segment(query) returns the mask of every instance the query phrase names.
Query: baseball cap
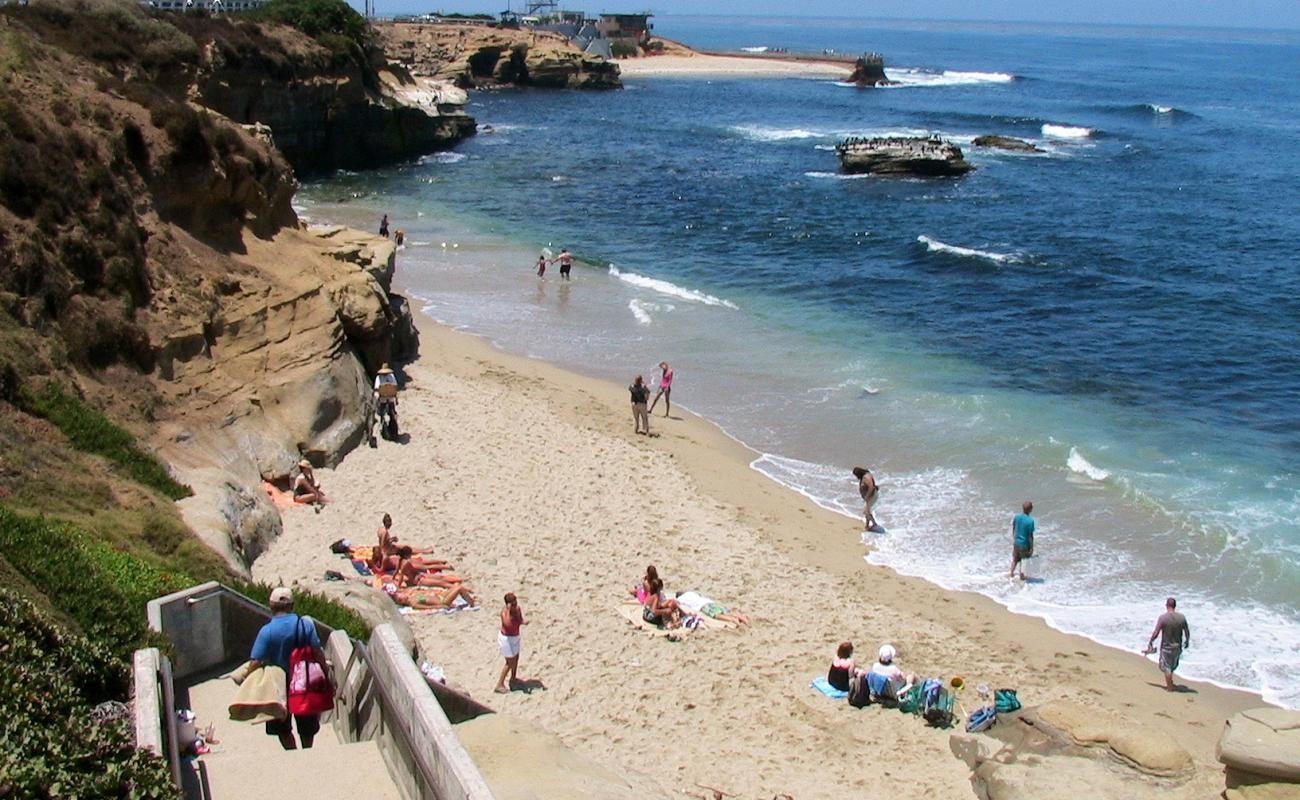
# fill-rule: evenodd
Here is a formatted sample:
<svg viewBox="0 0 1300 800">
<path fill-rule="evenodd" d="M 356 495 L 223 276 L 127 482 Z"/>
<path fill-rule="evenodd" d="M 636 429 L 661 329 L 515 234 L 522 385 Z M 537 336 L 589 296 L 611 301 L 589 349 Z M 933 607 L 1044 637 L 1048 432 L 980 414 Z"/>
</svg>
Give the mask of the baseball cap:
<svg viewBox="0 0 1300 800">
<path fill-rule="evenodd" d="M 291 590 L 286 587 L 279 587 L 272 590 L 269 600 L 271 605 L 288 605 L 293 603 L 293 596 Z"/>
</svg>

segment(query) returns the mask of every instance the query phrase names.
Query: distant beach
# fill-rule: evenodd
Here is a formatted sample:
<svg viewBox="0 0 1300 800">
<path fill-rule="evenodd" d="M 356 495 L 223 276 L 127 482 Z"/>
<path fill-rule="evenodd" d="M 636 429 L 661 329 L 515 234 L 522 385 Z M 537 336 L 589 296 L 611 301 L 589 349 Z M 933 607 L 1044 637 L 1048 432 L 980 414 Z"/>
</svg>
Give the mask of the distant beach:
<svg viewBox="0 0 1300 800">
<path fill-rule="evenodd" d="M 852 63 L 825 59 L 772 56 L 749 56 L 696 53 L 692 55 L 665 55 L 621 60 L 617 63 L 624 78 L 651 77 L 719 76 L 764 78 L 779 77 L 847 77 L 852 71 Z"/>
</svg>

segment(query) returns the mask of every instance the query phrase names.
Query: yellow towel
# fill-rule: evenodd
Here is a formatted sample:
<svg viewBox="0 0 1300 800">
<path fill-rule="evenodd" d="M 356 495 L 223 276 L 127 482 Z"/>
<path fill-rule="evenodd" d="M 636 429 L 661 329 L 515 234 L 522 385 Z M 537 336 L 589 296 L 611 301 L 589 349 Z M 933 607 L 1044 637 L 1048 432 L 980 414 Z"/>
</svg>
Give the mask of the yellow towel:
<svg viewBox="0 0 1300 800">
<path fill-rule="evenodd" d="M 256 724 L 273 720 L 282 720 L 287 718 L 287 680 L 284 670 L 275 665 L 265 665 L 253 671 L 243 680 L 229 707 L 229 716 L 231 720 L 248 722 Z"/>
</svg>

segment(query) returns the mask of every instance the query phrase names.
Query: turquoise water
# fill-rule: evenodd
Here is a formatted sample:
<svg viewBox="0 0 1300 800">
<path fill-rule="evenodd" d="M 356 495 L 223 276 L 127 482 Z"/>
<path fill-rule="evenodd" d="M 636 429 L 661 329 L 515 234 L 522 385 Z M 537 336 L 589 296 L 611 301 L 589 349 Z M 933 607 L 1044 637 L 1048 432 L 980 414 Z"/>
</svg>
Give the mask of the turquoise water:
<svg viewBox="0 0 1300 800">
<path fill-rule="evenodd" d="M 676 399 L 764 454 L 754 467 L 837 511 L 858 512 L 849 467 L 862 462 L 878 473 L 883 487 L 871 560 L 948 586 L 980 591 L 1021 612 L 1120 647 L 1139 649 L 1167 594 L 1177 594 L 1192 623 L 1196 645 L 1184 659 L 1187 674 L 1262 691 L 1272 700 L 1300 706 L 1300 474 L 1299 272 L 1294 197 L 1299 196 L 1300 44 L 1294 35 L 1102 29 L 827 24 L 671 18 L 658 21 L 661 34 L 708 46 L 884 51 L 902 87 L 865 92 L 824 80 L 628 79 L 626 91 L 609 94 L 506 92 L 474 96 L 473 111 L 489 130 L 452 152 L 366 175 L 341 175 L 303 188 L 306 215 L 371 228 L 383 212 L 410 235 L 399 270 L 434 317 L 492 338 L 504 347 L 623 382 L 666 358 L 677 367 Z M 1033 139 L 1048 153 L 1029 157 L 968 150 L 979 169 L 958 183 L 842 178 L 831 147 L 841 136 L 888 131 L 940 132 L 960 143 L 987 132 Z M 1034 499 L 1040 528 L 1036 583 L 1007 582 L 1010 519 L 1022 499 Z M 536 279 L 531 268 L 542 246 L 573 248 L 582 261 L 571 284 Z"/>
</svg>

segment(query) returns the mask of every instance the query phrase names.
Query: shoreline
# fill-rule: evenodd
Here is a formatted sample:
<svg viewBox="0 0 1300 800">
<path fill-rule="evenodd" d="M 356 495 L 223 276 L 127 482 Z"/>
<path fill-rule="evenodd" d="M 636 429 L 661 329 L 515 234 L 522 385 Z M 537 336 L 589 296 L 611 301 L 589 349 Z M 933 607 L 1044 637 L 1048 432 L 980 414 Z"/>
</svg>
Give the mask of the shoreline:
<svg viewBox="0 0 1300 800">
<path fill-rule="evenodd" d="M 628 78 L 650 77 L 703 77 L 718 76 L 752 78 L 793 77 L 847 77 L 852 74 L 853 63 L 812 57 L 766 56 L 755 54 L 725 54 L 697 51 L 691 55 L 671 55 L 649 56 L 618 61 L 621 77 Z"/>
<path fill-rule="evenodd" d="M 886 639 L 900 648 L 906 669 L 1018 688 L 1026 706 L 1060 698 L 1118 712 L 1174 736 L 1197 761 L 1197 788 L 1222 786 L 1222 772 L 1213 752 L 1223 720 L 1238 710 L 1263 704 L 1258 695 L 1187 680 L 1195 695 L 1157 690 L 1159 674 L 1152 662 L 1012 612 L 985 596 L 955 591 L 866 562 L 856 523 L 769 478 L 750 465 L 758 454 L 708 420 L 685 412 L 651 422 L 664 435 L 651 441 L 632 435 L 623 387 L 499 349 L 490 340 L 437 323 L 420 309 L 421 357 L 409 366 L 402 416 L 412 443 L 359 449 L 322 480 L 342 491 L 323 515 L 287 513 L 284 536 L 253 567 L 258 577 L 311 580 L 338 562 L 325 549 L 339 535 L 367 541 L 384 495 L 407 542 L 432 545 L 474 581 L 485 612 L 409 617 L 426 653 L 468 690 L 557 733 L 566 745 L 639 781 L 670 780 L 674 792 L 699 780 L 741 794 L 827 795 L 861 784 L 854 761 L 864 747 L 896 747 L 900 765 L 932 765 L 923 783 L 911 775 L 883 779 L 900 796 L 965 796 L 969 771 L 947 751 L 948 732 L 850 709 L 812 694 L 807 681 L 822 674 L 837 641 L 855 640 L 861 661 Z M 628 627 L 613 609 L 645 563 L 658 563 L 672 589 L 696 588 L 755 617 L 754 628 L 672 645 Z M 535 625 L 526 631 L 522 674 L 544 678 L 548 691 L 492 697 L 490 691 L 499 663 L 489 629 L 503 591 L 516 591 Z M 627 734 L 629 724 L 648 715 L 668 730 L 690 730 L 699 743 L 646 744 Z M 646 762 L 667 765 L 653 776 L 637 772 Z"/>
</svg>

